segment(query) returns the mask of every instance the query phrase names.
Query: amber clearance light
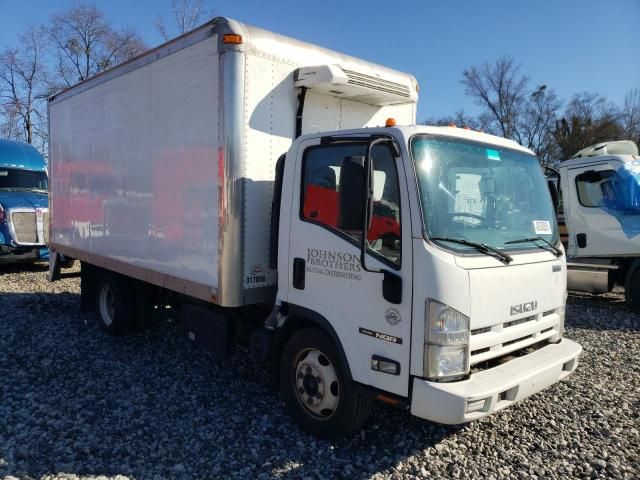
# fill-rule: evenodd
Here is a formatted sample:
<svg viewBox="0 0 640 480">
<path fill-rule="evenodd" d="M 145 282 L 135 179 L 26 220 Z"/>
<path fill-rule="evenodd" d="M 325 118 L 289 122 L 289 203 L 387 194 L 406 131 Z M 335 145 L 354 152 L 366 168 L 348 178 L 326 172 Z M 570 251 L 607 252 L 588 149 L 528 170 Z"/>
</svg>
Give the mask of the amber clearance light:
<svg viewBox="0 0 640 480">
<path fill-rule="evenodd" d="M 223 37 L 223 43 L 226 44 L 241 44 L 243 43 L 242 36 L 238 34 L 224 34 Z"/>
</svg>

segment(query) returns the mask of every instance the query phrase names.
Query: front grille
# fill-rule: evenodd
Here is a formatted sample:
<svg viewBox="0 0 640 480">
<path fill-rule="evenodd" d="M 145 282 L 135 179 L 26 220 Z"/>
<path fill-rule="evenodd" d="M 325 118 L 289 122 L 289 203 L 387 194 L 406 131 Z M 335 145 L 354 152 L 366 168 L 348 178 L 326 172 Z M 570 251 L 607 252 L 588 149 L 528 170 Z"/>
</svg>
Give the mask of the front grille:
<svg viewBox="0 0 640 480">
<path fill-rule="evenodd" d="M 471 355 L 477 355 L 490 351 L 490 347 L 487 347 L 483 348 L 477 349 L 471 352 Z"/>
<path fill-rule="evenodd" d="M 532 345 L 549 339 L 556 335 L 559 327 L 560 317 L 556 310 L 549 310 L 537 314 L 496 324 L 492 326 L 471 330 L 470 347 L 471 363 L 472 365 L 517 352 Z"/>
<path fill-rule="evenodd" d="M 13 224 L 17 243 L 37 243 L 37 231 L 36 216 L 35 212 L 16 212 L 11 215 L 11 219 Z"/>
<path fill-rule="evenodd" d="M 533 335 L 528 335 L 526 336 L 520 337 L 503 343 L 502 346 L 504 347 L 517 343 L 521 342 L 528 339 L 533 338 Z"/>
<path fill-rule="evenodd" d="M 536 320 L 536 316 L 530 316 L 520 319 L 511 321 L 504 323 L 504 327 L 506 328 L 518 325 L 532 321 Z"/>
</svg>

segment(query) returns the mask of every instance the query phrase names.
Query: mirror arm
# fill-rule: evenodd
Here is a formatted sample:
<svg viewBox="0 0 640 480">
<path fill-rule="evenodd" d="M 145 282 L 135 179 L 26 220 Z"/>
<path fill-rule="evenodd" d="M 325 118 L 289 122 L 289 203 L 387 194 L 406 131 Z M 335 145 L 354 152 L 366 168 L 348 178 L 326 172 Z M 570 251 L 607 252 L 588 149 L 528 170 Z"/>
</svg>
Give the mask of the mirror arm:
<svg viewBox="0 0 640 480">
<path fill-rule="evenodd" d="M 361 268 L 365 271 L 372 273 L 384 273 L 386 270 L 376 269 L 370 269 L 366 267 L 367 234 L 370 227 L 373 211 L 372 205 L 373 195 L 372 156 L 372 150 L 375 145 L 389 142 L 389 138 L 374 138 L 367 146 L 364 169 L 364 187 L 365 198 L 362 223 L 361 244 L 360 260 Z"/>
</svg>

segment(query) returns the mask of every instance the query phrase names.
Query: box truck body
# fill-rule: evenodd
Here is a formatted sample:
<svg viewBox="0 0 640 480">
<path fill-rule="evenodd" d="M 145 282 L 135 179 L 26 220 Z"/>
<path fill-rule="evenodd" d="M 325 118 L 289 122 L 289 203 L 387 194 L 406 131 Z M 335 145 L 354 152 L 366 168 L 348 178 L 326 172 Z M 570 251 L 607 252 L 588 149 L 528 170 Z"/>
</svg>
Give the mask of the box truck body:
<svg viewBox="0 0 640 480">
<path fill-rule="evenodd" d="M 494 413 L 568 376 L 576 367 L 582 347 L 563 337 L 567 271 L 550 196 L 537 157 L 513 141 L 458 128 L 415 126 L 417 84 L 412 76 L 220 17 L 188 34 L 53 97 L 50 101 L 51 215 L 51 279 L 56 279 L 59 254 L 82 261 L 81 298 L 82 308 L 98 310 L 100 326 L 109 334 L 125 334 L 169 293 L 179 304 L 189 338 L 222 356 L 231 340 L 249 339 L 250 352 L 268 364 L 275 381 L 281 385 L 288 411 L 307 431 L 326 439 L 357 431 L 367 417 L 373 400 L 380 400 L 427 419 L 445 423 L 462 423 Z"/>
<path fill-rule="evenodd" d="M 277 273 L 269 268 L 270 212 L 276 161 L 290 146 L 296 135 L 296 116 L 300 102 L 298 89 L 294 88 L 294 73 L 301 67 L 326 65 L 348 77 L 345 85 L 335 85 L 332 92 L 306 92 L 300 133 L 382 125 L 389 116 L 405 124 L 414 123 L 417 96 L 415 79 L 409 75 L 236 22 L 224 20 L 215 22 L 56 96 L 50 101 L 53 246 L 77 258 L 89 258 L 103 266 L 117 264 L 131 275 L 224 306 L 238 306 L 274 299 Z M 224 34 L 243 36 L 242 44 L 224 43 Z"/>
</svg>

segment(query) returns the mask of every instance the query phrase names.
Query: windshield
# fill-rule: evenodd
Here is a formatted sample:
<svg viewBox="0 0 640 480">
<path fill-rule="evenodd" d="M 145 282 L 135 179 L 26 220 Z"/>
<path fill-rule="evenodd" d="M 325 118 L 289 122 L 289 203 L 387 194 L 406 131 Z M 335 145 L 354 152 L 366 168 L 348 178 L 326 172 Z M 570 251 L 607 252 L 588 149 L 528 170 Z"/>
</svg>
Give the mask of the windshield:
<svg viewBox="0 0 640 480">
<path fill-rule="evenodd" d="M 46 173 L 42 172 L 0 167 L 0 189 L 22 189 L 47 190 L 48 184 Z"/>
<path fill-rule="evenodd" d="M 458 139 L 428 135 L 416 135 L 411 140 L 411 150 L 418 178 L 426 235 L 432 238 L 449 238 L 485 244 L 493 248 L 513 250 L 544 248 L 544 242 L 535 239 L 540 237 L 556 245 L 558 236 L 555 214 L 548 189 L 539 162 L 535 156 L 514 150 Z M 467 252 L 473 250 L 472 246 L 440 240 L 435 240 L 448 248 Z M 533 241 L 512 244 L 508 242 L 533 238 Z"/>
</svg>

